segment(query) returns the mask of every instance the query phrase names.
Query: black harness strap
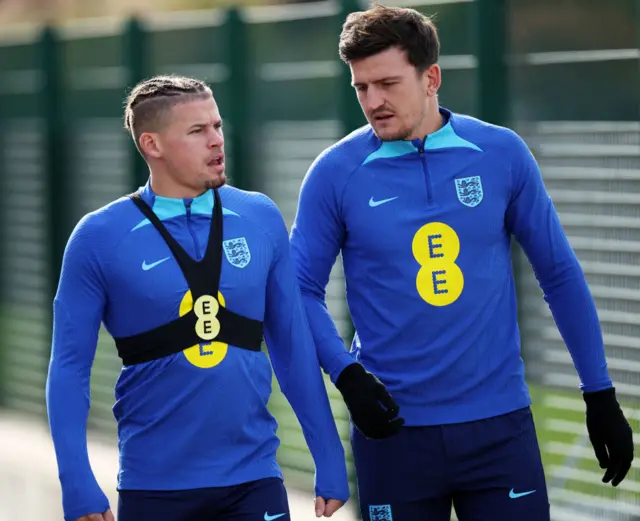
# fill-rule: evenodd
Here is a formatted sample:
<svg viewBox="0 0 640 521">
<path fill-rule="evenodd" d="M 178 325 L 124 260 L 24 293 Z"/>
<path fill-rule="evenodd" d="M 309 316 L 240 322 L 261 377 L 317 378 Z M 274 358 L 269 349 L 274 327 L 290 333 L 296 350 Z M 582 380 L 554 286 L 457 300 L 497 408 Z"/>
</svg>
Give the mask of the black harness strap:
<svg viewBox="0 0 640 521">
<path fill-rule="evenodd" d="M 193 307 L 189 312 L 173 321 L 148 331 L 133 336 L 116 338 L 116 347 L 124 365 L 133 365 L 161 358 L 181 351 L 194 345 L 215 341 L 254 351 L 260 351 L 263 338 L 263 326 L 262 322 L 234 313 L 219 304 L 218 295 L 222 263 L 223 218 L 221 201 L 218 191 L 214 190 L 214 206 L 208 243 L 204 258 L 200 261 L 193 260 L 171 235 L 151 208 L 141 197 L 138 192 L 128 195 L 131 199 L 163 237 L 178 263 L 190 289 L 193 301 Z"/>
</svg>

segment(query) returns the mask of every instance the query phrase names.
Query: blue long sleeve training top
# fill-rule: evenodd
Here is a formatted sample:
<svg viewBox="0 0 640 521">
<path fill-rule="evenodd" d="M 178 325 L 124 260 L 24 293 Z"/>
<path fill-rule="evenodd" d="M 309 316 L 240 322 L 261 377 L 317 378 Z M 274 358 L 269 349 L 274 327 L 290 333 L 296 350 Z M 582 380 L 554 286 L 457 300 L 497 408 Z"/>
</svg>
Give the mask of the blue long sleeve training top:
<svg viewBox="0 0 640 521">
<path fill-rule="evenodd" d="M 510 252 L 510 239 L 513 235 L 526 253 L 579 374 L 584 392 L 611 387 L 597 312 L 581 268 L 563 230 L 536 163 L 525 143 L 515 132 L 442 109 L 444 126 L 423 140 L 381 142 L 367 125 L 323 152 L 310 167 L 301 189 L 298 211 L 290 239 L 305 304 L 322 366 L 335 382 L 343 368 L 357 360 L 379 377 L 395 398 L 407 425 L 430 425 L 471 421 L 503 414 L 531 404 L 520 351 L 515 289 Z M 325 305 L 325 288 L 338 252 L 342 252 L 348 305 L 357 332 L 349 354 L 345 349 Z"/>
<path fill-rule="evenodd" d="M 347 501 L 349 493 L 343 447 L 338 436 L 291 259 L 287 230 L 279 210 L 268 197 L 226 186 L 220 189 L 224 217 L 223 256 L 220 287 L 221 303 L 234 312 L 263 322 L 269 355 L 218 343 L 202 344 L 157 360 L 123 368 L 116 385 L 113 413 L 117 421 L 120 454 L 119 489 L 173 490 L 232 485 L 268 477 L 283 477 L 275 458 L 279 442 L 276 433 L 277 423 L 266 407 L 272 387 L 272 365 L 281 388 L 296 414 L 316 465 L 316 495 Z M 46 391 L 50 426 L 59 468 L 66 521 L 108 509 L 108 503 L 92 472 L 87 453 L 86 424 L 90 404 L 89 383 L 101 321 L 113 337 L 131 336 L 171 321 L 192 309 L 191 293 L 178 265 L 161 235 L 126 196 L 86 216 L 77 225 L 68 242 L 54 307 L 53 343 Z M 141 195 L 186 252 L 200 261 L 207 246 L 214 200 L 212 190 L 190 201 L 155 196 L 147 183 Z"/>
</svg>

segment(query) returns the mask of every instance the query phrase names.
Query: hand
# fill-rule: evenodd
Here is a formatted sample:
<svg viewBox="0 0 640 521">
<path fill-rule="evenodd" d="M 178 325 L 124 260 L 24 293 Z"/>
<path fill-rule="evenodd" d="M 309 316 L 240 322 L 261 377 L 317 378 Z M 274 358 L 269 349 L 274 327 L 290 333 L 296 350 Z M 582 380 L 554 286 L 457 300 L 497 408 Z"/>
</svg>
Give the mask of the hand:
<svg viewBox="0 0 640 521">
<path fill-rule="evenodd" d="M 610 482 L 615 488 L 627 475 L 634 457 L 634 446 L 632 430 L 621 409 L 615 395 L 615 389 L 611 388 L 601 391 L 582 394 L 586 404 L 586 423 L 590 440 L 601 468 L 606 470 L 602 480 L 604 484 Z"/>
<path fill-rule="evenodd" d="M 365 437 L 376 439 L 388 438 L 400 432 L 405 420 L 398 416 L 399 408 L 386 388 L 373 374 L 365 370 L 361 363 L 354 363 L 346 367 L 340 374 L 336 382 L 336 386 L 341 393 L 351 416 L 352 421 Z"/>
<path fill-rule="evenodd" d="M 322 497 L 315 497 L 315 509 L 316 517 L 322 517 L 323 515 L 326 517 L 330 517 L 338 510 L 344 505 L 344 502 L 336 499 L 332 499 L 326 500 Z"/>
<path fill-rule="evenodd" d="M 76 521 L 115 521 L 114 517 L 110 509 L 101 514 L 89 514 L 77 519 Z"/>
</svg>

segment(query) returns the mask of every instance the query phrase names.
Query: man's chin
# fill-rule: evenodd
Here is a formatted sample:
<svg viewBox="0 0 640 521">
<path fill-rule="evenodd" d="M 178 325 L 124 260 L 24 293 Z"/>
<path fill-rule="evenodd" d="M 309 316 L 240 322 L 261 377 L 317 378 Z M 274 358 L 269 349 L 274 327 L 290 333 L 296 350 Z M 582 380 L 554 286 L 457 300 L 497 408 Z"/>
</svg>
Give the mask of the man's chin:
<svg viewBox="0 0 640 521">
<path fill-rule="evenodd" d="M 399 141 L 404 140 L 408 137 L 408 133 L 404 131 L 400 131 L 396 129 L 378 128 L 371 126 L 376 136 L 382 141 Z"/>
<path fill-rule="evenodd" d="M 209 179 L 205 183 L 205 187 L 210 190 L 211 189 L 216 189 L 221 187 L 225 185 L 227 181 L 225 173 L 220 173 Z"/>
</svg>

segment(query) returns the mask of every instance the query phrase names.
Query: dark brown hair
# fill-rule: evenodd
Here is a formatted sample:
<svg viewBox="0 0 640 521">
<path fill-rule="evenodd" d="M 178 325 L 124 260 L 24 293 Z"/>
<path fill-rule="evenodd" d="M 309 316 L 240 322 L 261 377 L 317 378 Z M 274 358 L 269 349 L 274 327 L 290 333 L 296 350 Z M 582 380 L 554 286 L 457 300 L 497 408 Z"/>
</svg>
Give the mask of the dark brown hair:
<svg viewBox="0 0 640 521">
<path fill-rule="evenodd" d="M 372 56 L 393 47 L 397 47 L 406 52 L 408 61 L 420 71 L 423 71 L 438 61 L 440 46 L 437 30 L 431 18 L 424 15 L 413 9 L 376 5 L 365 11 L 353 12 L 348 15 L 343 25 L 339 43 L 339 57 L 346 63 Z"/>
<path fill-rule="evenodd" d="M 199 80 L 187 77 L 170 75 L 160 75 L 145 80 L 136 85 L 129 94 L 126 101 L 124 120 L 125 127 L 131 134 L 137 147 L 140 152 L 139 138 L 142 133 L 158 127 L 171 107 L 181 102 L 211 96 L 212 92 L 207 84 Z"/>
</svg>

